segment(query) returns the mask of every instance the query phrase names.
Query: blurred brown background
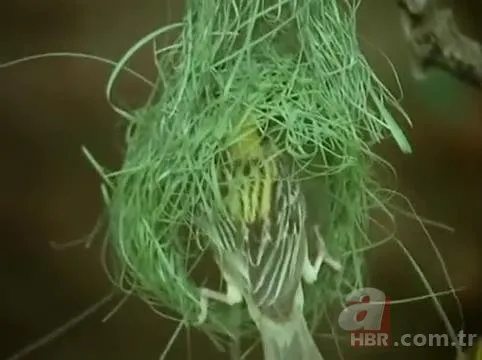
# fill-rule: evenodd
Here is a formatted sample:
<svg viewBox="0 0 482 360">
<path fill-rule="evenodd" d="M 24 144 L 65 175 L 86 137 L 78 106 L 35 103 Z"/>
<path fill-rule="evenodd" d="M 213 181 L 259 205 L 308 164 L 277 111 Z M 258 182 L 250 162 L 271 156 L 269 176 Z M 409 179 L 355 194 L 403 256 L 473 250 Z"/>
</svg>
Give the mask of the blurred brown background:
<svg viewBox="0 0 482 360">
<path fill-rule="evenodd" d="M 0 359 L 5 359 L 16 351 L 59 326 L 108 293 L 109 285 L 101 266 L 98 246 L 54 251 L 49 242 L 66 242 L 83 236 L 91 230 L 102 208 L 98 178 L 81 153 L 80 146 L 86 145 L 101 163 L 119 166 L 122 135 L 120 121 L 105 101 L 104 86 L 111 68 L 93 61 L 56 58 L 29 62 L 0 70 L 0 159 L 2 166 L 0 181 L 0 332 Z M 448 76 L 435 72 L 423 83 L 417 83 L 410 78 L 407 49 L 402 40 L 395 0 L 364 0 L 360 11 L 359 26 L 367 56 L 387 85 L 396 90 L 394 77 L 381 49 L 397 67 L 404 92 L 404 104 L 415 125 L 410 134 L 414 147 L 414 156 L 401 156 L 392 144 L 384 144 L 379 150 L 397 169 L 400 190 L 411 199 L 421 215 L 453 226 L 454 234 L 431 227 L 431 233 L 445 259 L 455 286 L 465 286 L 466 290 L 460 293 L 466 319 L 466 333 L 481 333 L 482 269 L 482 105 L 482 93 L 467 88 Z M 181 8 L 161 1 L 73 1 L 47 0 L 41 2 L 22 0 L 0 3 L 0 61 L 51 51 L 85 52 L 116 59 L 142 35 L 180 16 Z M 177 325 L 162 319 L 139 302 L 130 300 L 106 323 L 99 322 L 113 306 L 108 306 L 49 344 L 25 357 L 30 360 L 85 359 L 100 360 L 157 359 Z M 394 300 L 426 293 L 407 259 L 396 246 L 386 246 L 370 253 L 371 283 L 387 292 Z M 399 235 L 426 273 L 436 290 L 447 289 L 443 273 L 426 236 L 416 222 L 400 216 L 398 223 Z M 392 312 L 394 332 L 443 333 L 445 328 L 429 300 L 411 304 L 394 306 Z M 453 348 L 412 348 L 384 351 L 345 350 L 344 358 L 434 358 L 453 359 Z M 183 333 L 166 359 L 188 359 L 190 352 L 214 359 L 229 358 L 218 353 L 204 335 L 192 334 L 190 347 Z M 481 14 L 481 2 L 465 0 L 455 4 L 462 28 L 482 40 L 474 14 Z M 130 106 L 140 105 L 149 90 L 136 79 L 127 76 L 118 90 Z M 154 73 L 148 52 L 139 54 L 131 66 L 152 79 Z M 455 327 L 461 326 L 454 301 L 447 296 L 443 302 Z M 333 342 L 322 340 L 326 359 L 336 359 Z"/>
</svg>

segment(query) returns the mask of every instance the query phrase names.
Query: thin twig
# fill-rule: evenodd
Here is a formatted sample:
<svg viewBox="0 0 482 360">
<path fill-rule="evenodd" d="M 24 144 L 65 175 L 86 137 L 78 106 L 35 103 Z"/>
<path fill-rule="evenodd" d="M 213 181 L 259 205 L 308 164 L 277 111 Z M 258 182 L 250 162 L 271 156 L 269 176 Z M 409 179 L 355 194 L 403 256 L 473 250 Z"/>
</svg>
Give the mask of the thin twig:
<svg viewBox="0 0 482 360">
<path fill-rule="evenodd" d="M 234 339 L 233 339 L 229 347 L 230 353 L 230 360 L 241 360 L 242 356 L 241 350 L 241 346 L 239 336 L 238 336 Z"/>
<path fill-rule="evenodd" d="M 402 11 L 402 24 L 406 38 L 412 48 L 415 75 L 423 75 L 427 68 L 436 66 L 447 71 L 461 80 L 478 88 L 482 88 L 482 45 L 462 33 L 456 24 L 452 10 L 438 7 L 436 0 L 396 0 Z"/>
<path fill-rule="evenodd" d="M 242 360 L 241 337 L 241 328 L 240 330 L 241 322 L 241 308 L 239 304 L 238 304 L 231 308 L 231 315 L 235 325 L 235 331 L 234 336 L 230 343 L 229 348 L 230 356 L 230 360 Z"/>
<path fill-rule="evenodd" d="M 63 325 L 55 329 L 51 332 L 35 341 L 29 345 L 7 358 L 7 360 L 18 360 L 23 358 L 42 347 L 46 346 L 48 344 L 52 341 L 56 339 L 61 335 L 67 332 L 91 315 L 96 312 L 102 307 L 113 299 L 117 295 L 117 291 L 113 291 L 95 303 L 87 308 L 86 310 L 72 318 L 67 322 Z"/>
</svg>

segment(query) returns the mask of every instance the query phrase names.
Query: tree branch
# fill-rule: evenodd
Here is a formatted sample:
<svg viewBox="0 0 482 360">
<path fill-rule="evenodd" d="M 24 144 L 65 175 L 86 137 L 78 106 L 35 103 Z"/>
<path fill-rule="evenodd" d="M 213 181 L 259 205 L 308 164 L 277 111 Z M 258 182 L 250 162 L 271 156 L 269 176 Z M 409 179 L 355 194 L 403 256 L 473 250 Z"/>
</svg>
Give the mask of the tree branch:
<svg viewBox="0 0 482 360">
<path fill-rule="evenodd" d="M 423 76 L 429 67 L 438 67 L 447 71 L 461 80 L 482 89 L 482 47 L 480 43 L 462 34 L 455 21 L 452 10 L 448 9 L 440 9 L 437 5 L 435 0 L 396 0 L 402 11 L 402 25 L 406 38 L 412 48 L 414 71 L 416 76 Z"/>
</svg>

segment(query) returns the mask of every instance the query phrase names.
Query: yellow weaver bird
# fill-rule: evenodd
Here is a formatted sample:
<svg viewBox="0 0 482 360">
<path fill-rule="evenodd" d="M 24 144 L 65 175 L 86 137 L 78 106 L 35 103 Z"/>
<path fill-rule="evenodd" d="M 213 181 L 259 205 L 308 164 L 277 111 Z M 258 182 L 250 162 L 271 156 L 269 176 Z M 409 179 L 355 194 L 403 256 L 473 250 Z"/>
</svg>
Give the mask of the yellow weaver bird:
<svg viewBox="0 0 482 360">
<path fill-rule="evenodd" d="M 322 360 L 321 355 L 309 331 L 303 313 L 304 296 L 301 279 L 310 284 L 316 280 L 322 263 L 326 262 L 338 271 L 341 265 L 326 254 L 323 241 L 318 231 L 318 255 L 313 265 L 309 260 L 306 224 L 306 202 L 299 183 L 290 178 L 292 174 L 290 165 L 282 154 L 269 142 L 264 142 L 255 118 L 248 115 L 241 124 L 241 134 L 227 152 L 229 161 L 219 173 L 220 183 L 224 183 L 224 197 L 227 213 L 225 217 L 202 222 L 202 230 L 209 239 L 213 253 L 227 287 L 224 293 L 201 287 L 201 312 L 198 320 L 200 324 L 207 318 L 209 298 L 232 305 L 245 301 L 250 315 L 260 332 L 265 360 Z"/>
</svg>

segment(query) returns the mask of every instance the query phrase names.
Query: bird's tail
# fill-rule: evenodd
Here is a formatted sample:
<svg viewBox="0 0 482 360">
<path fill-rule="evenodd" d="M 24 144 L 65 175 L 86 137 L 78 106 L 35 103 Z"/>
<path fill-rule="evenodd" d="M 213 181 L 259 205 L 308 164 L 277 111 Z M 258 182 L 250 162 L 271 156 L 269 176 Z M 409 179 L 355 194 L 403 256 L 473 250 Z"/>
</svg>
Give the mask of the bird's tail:
<svg viewBox="0 0 482 360">
<path fill-rule="evenodd" d="M 258 325 L 261 337 L 264 355 L 264 360 L 324 360 L 320 353 L 308 328 L 307 324 L 301 311 L 295 311 L 289 321 L 281 323 L 276 323 L 267 318 L 261 319 Z"/>
</svg>

